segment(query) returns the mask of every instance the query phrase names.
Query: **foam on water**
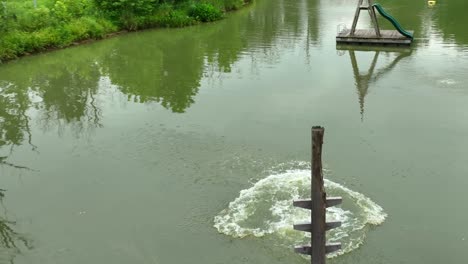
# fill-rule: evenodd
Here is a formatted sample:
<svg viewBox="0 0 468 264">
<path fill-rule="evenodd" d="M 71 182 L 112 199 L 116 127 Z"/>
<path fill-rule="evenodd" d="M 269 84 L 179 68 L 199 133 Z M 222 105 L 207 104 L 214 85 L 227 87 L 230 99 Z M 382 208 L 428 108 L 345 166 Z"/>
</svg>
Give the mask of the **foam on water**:
<svg viewBox="0 0 468 264">
<path fill-rule="evenodd" d="M 292 200 L 310 197 L 310 170 L 301 169 L 299 170 L 287 170 L 277 174 L 273 174 L 257 182 L 250 188 L 241 191 L 239 195 L 234 201 L 230 202 L 228 207 L 217 215 L 214 219 L 214 226 L 221 233 L 238 238 L 249 236 L 261 237 L 274 236 L 281 246 L 291 248 L 295 245 L 310 244 L 310 234 L 293 230 L 293 223 L 310 222 L 310 211 L 293 207 Z M 327 209 L 327 220 L 337 220 L 342 222 L 342 226 L 327 232 L 328 241 L 340 241 L 343 249 L 329 256 L 332 257 L 349 252 L 359 247 L 364 241 L 368 226 L 382 224 L 387 216 L 381 207 L 362 194 L 351 190 L 343 185 L 324 179 L 327 196 L 343 196 L 343 204 L 339 207 L 332 207 Z"/>
<path fill-rule="evenodd" d="M 443 80 L 439 80 L 439 83 L 446 85 L 452 85 L 457 84 L 457 81 L 456 81 L 452 79 L 441 79 Z"/>
</svg>

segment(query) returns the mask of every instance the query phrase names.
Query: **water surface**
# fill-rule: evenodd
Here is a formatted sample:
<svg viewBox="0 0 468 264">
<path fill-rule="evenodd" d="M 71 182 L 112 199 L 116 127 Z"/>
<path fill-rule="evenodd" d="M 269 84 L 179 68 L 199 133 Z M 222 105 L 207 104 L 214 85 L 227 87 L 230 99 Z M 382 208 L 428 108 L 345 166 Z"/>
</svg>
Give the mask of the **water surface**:
<svg viewBox="0 0 468 264">
<path fill-rule="evenodd" d="M 288 229 L 289 224 L 305 215 L 295 212 L 293 218 L 287 218 L 289 195 L 306 195 L 311 125 L 326 126 L 324 159 L 329 190 L 346 197 L 342 209 L 330 213 L 352 227 L 330 235 L 349 244 L 354 241 L 360 246 L 331 259 L 329 263 L 405 263 L 418 264 L 441 263 L 465 263 L 468 256 L 468 215 L 465 202 L 468 165 L 468 76 L 468 38 L 465 0 L 440 1 L 432 8 L 424 1 L 382 0 L 381 4 L 407 28 L 416 31 L 414 46 L 406 49 L 341 50 L 336 47 L 334 38 L 339 26 L 351 24 L 356 1 L 340 0 L 259 1 L 217 23 L 181 29 L 161 29 L 134 33 L 82 46 L 20 59 L 0 66 L 0 256 L 0 263 L 161 263 L 279 263 L 307 263 L 306 259 L 292 252 L 290 248 L 303 239 L 303 234 Z M 253 230 L 268 231 L 259 235 L 224 232 L 216 227 L 220 218 L 244 207 L 257 213 L 238 222 L 225 222 Z M 368 209 L 377 209 L 378 221 L 370 221 Z M 369 19 L 364 15 L 359 27 L 369 27 Z M 391 28 L 390 24 L 382 20 L 382 27 Z"/>
</svg>

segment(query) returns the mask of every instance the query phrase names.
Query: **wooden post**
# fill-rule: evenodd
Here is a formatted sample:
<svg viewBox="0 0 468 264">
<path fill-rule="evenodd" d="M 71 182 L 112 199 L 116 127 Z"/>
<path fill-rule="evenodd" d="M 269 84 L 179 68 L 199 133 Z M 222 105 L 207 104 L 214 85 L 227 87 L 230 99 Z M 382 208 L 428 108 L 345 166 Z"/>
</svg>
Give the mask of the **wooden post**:
<svg viewBox="0 0 468 264">
<path fill-rule="evenodd" d="M 311 232 L 312 237 L 310 246 L 300 246 L 295 248 L 295 251 L 302 254 L 311 255 L 311 264 L 325 264 L 326 258 L 326 254 L 341 249 L 341 243 L 336 243 L 326 244 L 326 231 L 341 226 L 341 222 L 337 221 L 331 222 L 326 222 L 326 208 L 340 204 L 342 201 L 342 197 L 336 197 L 326 198 L 326 194 L 324 190 L 324 184 L 322 166 L 322 150 L 324 131 L 323 127 L 316 126 L 312 128 L 312 149 L 311 172 L 311 200 L 297 200 L 293 202 L 293 206 L 311 210 L 312 210 L 310 223 L 295 224 L 293 229 L 301 231 Z"/>
<path fill-rule="evenodd" d="M 355 14 L 353 21 L 353 23 L 351 29 L 350 35 L 353 36 L 355 36 L 354 35 L 359 18 L 361 7 L 363 0 L 359 0 Z"/>
<path fill-rule="evenodd" d="M 361 10 L 368 10 L 377 37 L 381 37 L 380 29 L 378 24 L 377 17 L 375 13 L 375 10 L 373 6 L 373 1 L 371 0 L 367 0 L 367 6 L 362 6 L 364 1 L 365 0 L 359 0 L 358 3 L 355 14 L 353 22 L 350 33 L 350 36 L 354 36 L 355 34 L 356 27 L 358 22 Z"/>
<path fill-rule="evenodd" d="M 369 2 L 369 9 L 368 9 L 371 20 L 374 27 L 375 32 L 378 38 L 379 37 L 380 39 L 381 35 L 380 30 L 377 18 L 375 11 L 375 9 L 373 5 L 372 0 L 368 0 Z"/>
<path fill-rule="evenodd" d="M 325 234 L 325 225 L 326 195 L 324 191 L 324 186 L 322 168 L 322 150 L 324 131 L 324 127 L 312 127 L 312 140 L 311 181 L 312 186 L 311 190 L 312 204 L 312 212 L 311 216 L 312 230 L 312 264 L 325 264 L 325 254 L 326 256 L 325 245 L 326 241 Z"/>
</svg>

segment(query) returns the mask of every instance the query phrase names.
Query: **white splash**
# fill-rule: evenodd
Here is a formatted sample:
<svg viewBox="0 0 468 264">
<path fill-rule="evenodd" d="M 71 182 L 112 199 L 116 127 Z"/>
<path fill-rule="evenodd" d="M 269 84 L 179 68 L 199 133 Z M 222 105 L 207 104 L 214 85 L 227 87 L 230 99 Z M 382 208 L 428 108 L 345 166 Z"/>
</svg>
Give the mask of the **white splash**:
<svg viewBox="0 0 468 264">
<path fill-rule="evenodd" d="M 440 82 L 438 83 L 445 85 L 452 85 L 457 84 L 457 81 L 456 81 L 452 79 L 443 79 L 438 81 Z"/>
<path fill-rule="evenodd" d="M 294 223 L 310 221 L 310 211 L 293 207 L 292 200 L 310 197 L 310 170 L 287 170 L 281 173 L 271 175 L 257 182 L 250 188 L 241 191 L 238 197 L 230 203 L 228 207 L 217 215 L 214 219 L 214 226 L 219 232 L 233 237 L 240 238 L 248 236 L 263 237 L 268 235 L 275 236 L 275 241 L 280 241 L 280 245 L 291 248 L 295 245 L 308 244 L 310 236 L 306 233 L 293 230 L 292 227 Z M 343 196 L 343 203 L 341 207 L 332 207 L 327 209 L 327 220 L 337 220 L 342 222 L 342 226 L 327 232 L 328 241 L 340 241 L 343 249 L 330 256 L 332 257 L 349 252 L 359 247 L 364 242 L 366 231 L 366 226 L 382 224 L 387 216 L 381 207 L 362 194 L 351 190 L 344 186 L 326 179 L 324 180 L 327 196 Z"/>
</svg>

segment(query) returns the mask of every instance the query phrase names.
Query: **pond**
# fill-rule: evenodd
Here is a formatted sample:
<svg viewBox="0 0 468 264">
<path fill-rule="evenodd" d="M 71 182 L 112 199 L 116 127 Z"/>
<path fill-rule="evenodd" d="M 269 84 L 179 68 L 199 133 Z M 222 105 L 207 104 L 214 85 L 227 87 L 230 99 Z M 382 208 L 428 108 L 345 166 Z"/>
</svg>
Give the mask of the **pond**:
<svg viewBox="0 0 468 264">
<path fill-rule="evenodd" d="M 328 263 L 343 264 L 409 263 L 414 264 L 445 263 L 465 263 L 468 256 L 468 215 L 465 192 L 468 181 L 468 41 L 466 4 L 463 0 L 439 1 L 432 7 L 426 1 L 382 0 L 381 5 L 406 28 L 415 31 L 415 43 L 409 48 L 337 49 L 335 42 L 338 27 L 350 27 L 357 1 L 343 0 L 257 1 L 252 5 L 232 14 L 221 22 L 180 29 L 160 29 L 132 33 L 85 45 L 23 58 L 0 66 L 0 263 L 77 263 L 210 263 L 217 264 L 262 263 L 308 263 L 307 258 L 294 253 L 292 247 L 308 241 L 303 233 L 291 230 L 292 224 L 308 217 L 307 212 L 291 208 L 292 199 L 308 196 L 311 125 L 325 126 L 324 155 L 326 186 L 329 193 L 344 196 L 343 206 L 328 212 L 329 217 L 342 220 L 344 226 L 328 234 L 329 239 L 343 242 L 344 249 L 329 259 Z M 370 27 L 370 20 L 364 14 L 358 27 Z M 380 19 L 381 27 L 392 28 L 390 23 Z"/>
</svg>

